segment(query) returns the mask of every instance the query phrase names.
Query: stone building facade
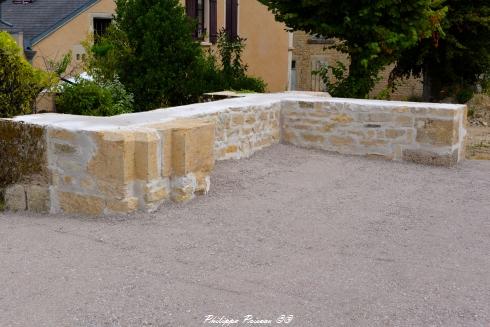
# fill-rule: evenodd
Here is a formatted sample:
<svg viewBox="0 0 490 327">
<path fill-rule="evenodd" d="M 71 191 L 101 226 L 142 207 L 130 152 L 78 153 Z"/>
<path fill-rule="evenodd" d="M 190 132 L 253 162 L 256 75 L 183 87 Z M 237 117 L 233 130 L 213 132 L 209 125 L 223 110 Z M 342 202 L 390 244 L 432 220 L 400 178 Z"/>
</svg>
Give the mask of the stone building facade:
<svg viewBox="0 0 490 327">
<path fill-rule="evenodd" d="M 294 33 L 291 81 L 291 89 L 302 91 L 327 91 L 320 78 L 311 72 L 319 69 L 323 65 L 334 65 L 338 61 L 342 62 L 348 67 L 348 57 L 344 54 L 334 49 L 328 49 L 328 47 L 334 44 L 335 40 L 315 37 L 303 32 L 299 31 Z M 408 100 L 415 97 L 421 97 L 423 88 L 420 79 L 411 78 L 400 85 L 395 92 L 391 94 L 390 98 L 397 100 Z M 388 66 L 381 74 L 381 80 L 371 92 L 370 97 L 376 98 L 382 91 L 386 89 L 388 79 L 392 66 Z"/>
</svg>

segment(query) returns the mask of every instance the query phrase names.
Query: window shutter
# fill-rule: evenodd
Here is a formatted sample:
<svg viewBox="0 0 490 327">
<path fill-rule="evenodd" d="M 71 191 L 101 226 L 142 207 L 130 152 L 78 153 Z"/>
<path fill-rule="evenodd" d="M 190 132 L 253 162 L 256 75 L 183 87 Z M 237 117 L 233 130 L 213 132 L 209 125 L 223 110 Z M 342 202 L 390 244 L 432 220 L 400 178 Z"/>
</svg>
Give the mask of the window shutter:
<svg viewBox="0 0 490 327">
<path fill-rule="evenodd" d="M 226 7 L 226 28 L 227 32 L 231 38 L 236 38 L 238 35 L 238 0 L 227 0 Z"/>
<path fill-rule="evenodd" d="M 213 43 L 213 44 L 217 42 L 218 35 L 217 16 L 217 0 L 209 0 L 209 14 L 210 12 L 209 20 L 209 24 L 210 32 L 209 30 L 210 42 Z"/>
<path fill-rule="evenodd" d="M 197 18 L 197 1 L 195 0 L 186 0 L 186 10 L 187 16 L 188 16 L 195 19 Z"/>
</svg>

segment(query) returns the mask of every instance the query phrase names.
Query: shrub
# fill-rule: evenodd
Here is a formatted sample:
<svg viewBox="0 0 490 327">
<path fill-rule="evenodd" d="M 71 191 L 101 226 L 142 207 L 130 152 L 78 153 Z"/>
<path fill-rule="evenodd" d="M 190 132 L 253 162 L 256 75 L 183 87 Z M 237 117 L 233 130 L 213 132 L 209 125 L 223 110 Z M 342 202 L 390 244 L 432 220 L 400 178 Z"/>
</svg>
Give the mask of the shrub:
<svg viewBox="0 0 490 327">
<path fill-rule="evenodd" d="M 197 101 L 201 93 L 199 86 L 207 84 L 203 77 L 203 53 L 199 43 L 194 40 L 192 36 L 195 25 L 187 16 L 179 0 L 159 0 L 150 2 L 141 0 L 116 0 L 117 8 L 113 26 L 107 37 L 96 44 L 93 49 L 96 58 L 100 60 L 99 72 L 107 74 L 113 72 L 134 96 L 136 111 L 152 110 L 161 107 L 179 105 Z"/>
<path fill-rule="evenodd" d="M 11 117 L 18 115 L 31 113 L 37 96 L 45 88 L 50 87 L 56 83 L 56 79 L 54 75 L 42 71 L 31 66 L 24 57 L 19 47 L 11 36 L 6 32 L 0 32 L 0 118 Z"/>
<path fill-rule="evenodd" d="M 58 111 L 63 113 L 79 115 L 100 116 L 110 116 L 132 112 L 133 110 L 133 96 L 125 90 L 124 86 L 117 80 L 110 82 L 100 82 L 78 79 L 75 84 L 67 84 L 62 87 L 56 101 Z"/>
</svg>

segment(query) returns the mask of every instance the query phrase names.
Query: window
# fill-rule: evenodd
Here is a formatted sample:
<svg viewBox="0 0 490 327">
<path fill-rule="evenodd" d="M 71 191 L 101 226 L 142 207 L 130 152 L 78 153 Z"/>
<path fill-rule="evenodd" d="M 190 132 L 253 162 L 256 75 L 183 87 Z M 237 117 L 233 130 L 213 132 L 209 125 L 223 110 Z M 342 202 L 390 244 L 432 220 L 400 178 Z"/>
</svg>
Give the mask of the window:
<svg viewBox="0 0 490 327">
<path fill-rule="evenodd" d="M 217 40 L 217 0 L 186 0 L 186 12 L 188 16 L 195 20 L 197 25 L 196 30 L 194 33 L 194 37 L 199 40 L 204 41 L 207 35 L 210 42 L 215 43 Z"/>
<path fill-rule="evenodd" d="M 96 42 L 104 35 L 107 33 L 107 30 L 113 20 L 110 18 L 94 18 L 93 20 L 94 40 Z"/>
<path fill-rule="evenodd" d="M 205 33 L 206 35 L 205 20 L 205 9 L 204 0 L 197 0 L 197 11 L 196 15 L 197 19 L 197 26 L 196 37 L 201 40 L 204 39 Z"/>
</svg>

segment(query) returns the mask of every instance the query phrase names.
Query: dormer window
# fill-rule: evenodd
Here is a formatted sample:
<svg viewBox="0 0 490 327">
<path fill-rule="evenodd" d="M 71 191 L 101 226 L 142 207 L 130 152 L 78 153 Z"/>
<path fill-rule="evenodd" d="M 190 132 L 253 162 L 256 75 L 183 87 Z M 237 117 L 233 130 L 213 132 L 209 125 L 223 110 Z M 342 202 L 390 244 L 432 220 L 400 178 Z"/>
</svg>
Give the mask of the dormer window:
<svg viewBox="0 0 490 327">
<path fill-rule="evenodd" d="M 97 43 L 100 39 L 100 38 L 106 34 L 109 27 L 112 21 L 112 19 L 111 18 L 107 18 L 95 17 L 94 19 L 93 17 L 93 22 L 94 42 Z"/>
</svg>

